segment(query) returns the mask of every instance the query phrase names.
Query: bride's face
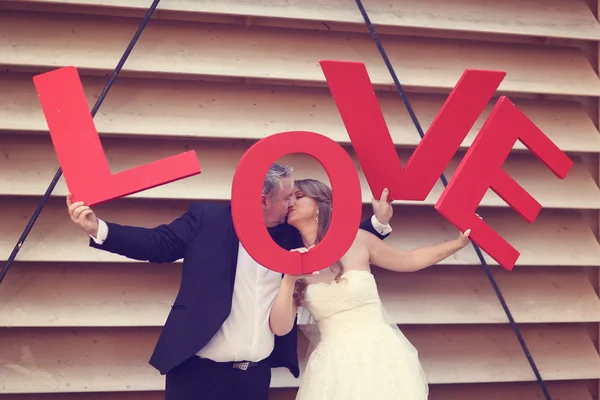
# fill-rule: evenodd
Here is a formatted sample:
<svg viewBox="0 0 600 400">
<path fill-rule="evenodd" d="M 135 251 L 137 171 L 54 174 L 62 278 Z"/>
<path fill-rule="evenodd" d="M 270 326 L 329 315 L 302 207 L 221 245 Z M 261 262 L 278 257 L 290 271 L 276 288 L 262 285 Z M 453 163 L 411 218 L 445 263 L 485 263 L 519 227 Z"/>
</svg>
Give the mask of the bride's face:
<svg viewBox="0 0 600 400">
<path fill-rule="evenodd" d="M 293 192 L 293 206 L 290 208 L 287 219 L 288 223 L 293 226 L 297 226 L 302 221 L 314 221 L 316 224 L 316 217 L 318 209 L 318 205 L 315 199 L 307 196 L 303 193 L 294 185 Z"/>
</svg>

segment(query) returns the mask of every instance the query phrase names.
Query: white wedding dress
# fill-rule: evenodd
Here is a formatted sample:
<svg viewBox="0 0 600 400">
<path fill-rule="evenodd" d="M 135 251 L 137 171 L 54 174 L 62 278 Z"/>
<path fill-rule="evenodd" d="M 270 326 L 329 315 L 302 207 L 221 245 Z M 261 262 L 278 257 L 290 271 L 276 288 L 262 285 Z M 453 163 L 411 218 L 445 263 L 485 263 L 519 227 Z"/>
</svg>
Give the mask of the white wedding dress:
<svg viewBox="0 0 600 400">
<path fill-rule="evenodd" d="M 418 352 L 397 327 L 388 319 L 381 303 L 374 277 L 369 271 L 349 270 L 344 273 L 338 282 L 309 284 L 305 293 L 306 307 L 314 319 L 318 328 L 318 341 L 311 353 L 302 377 L 296 400 L 425 400 L 428 396 L 428 385 L 418 357 Z"/>
</svg>

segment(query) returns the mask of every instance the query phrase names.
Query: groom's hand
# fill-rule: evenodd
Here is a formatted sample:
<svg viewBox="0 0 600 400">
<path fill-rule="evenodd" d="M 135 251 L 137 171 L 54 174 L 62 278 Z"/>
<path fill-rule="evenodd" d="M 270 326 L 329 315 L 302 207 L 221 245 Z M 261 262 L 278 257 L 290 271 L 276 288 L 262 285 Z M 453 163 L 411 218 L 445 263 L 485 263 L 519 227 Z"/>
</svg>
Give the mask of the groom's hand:
<svg viewBox="0 0 600 400">
<path fill-rule="evenodd" d="M 70 193 L 66 196 L 66 201 L 69 215 L 72 221 L 89 235 L 96 237 L 98 236 L 99 223 L 95 214 L 91 208 L 87 206 L 85 206 L 83 202 L 72 203 L 72 197 Z"/>
<path fill-rule="evenodd" d="M 382 193 L 379 200 L 372 198 L 372 203 L 374 214 L 377 220 L 383 225 L 387 225 L 391 219 L 393 215 L 393 208 L 390 202 L 388 202 L 388 196 L 389 192 L 387 188 L 385 188 Z"/>
</svg>

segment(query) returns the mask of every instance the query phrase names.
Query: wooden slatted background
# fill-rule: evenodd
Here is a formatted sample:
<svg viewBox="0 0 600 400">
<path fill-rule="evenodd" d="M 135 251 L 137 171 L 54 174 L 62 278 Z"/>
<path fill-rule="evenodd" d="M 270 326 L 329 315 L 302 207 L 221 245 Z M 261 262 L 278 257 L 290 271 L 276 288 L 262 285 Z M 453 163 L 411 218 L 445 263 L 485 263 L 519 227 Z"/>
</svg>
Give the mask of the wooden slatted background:
<svg viewBox="0 0 600 400">
<path fill-rule="evenodd" d="M 600 202 L 598 108 L 600 92 L 597 43 L 600 37 L 596 0 L 370 0 L 364 2 L 425 129 L 465 68 L 501 69 L 509 73 L 500 88 L 576 162 L 566 181 L 558 180 L 518 143 L 504 168 L 545 207 L 535 224 L 526 223 L 492 192 L 485 196 L 479 213 L 522 253 L 516 268 L 509 274 L 488 260 L 555 400 L 597 400 L 600 365 L 598 348 L 600 246 L 598 240 Z M 203 174 L 98 207 L 96 212 L 107 220 L 151 227 L 179 216 L 192 199 L 228 200 L 234 168 L 242 153 L 256 140 L 279 131 L 303 129 L 324 133 L 345 146 L 354 158 L 344 127 L 318 67 L 319 58 L 365 61 L 403 162 L 420 141 L 353 0 L 163 0 L 95 119 L 113 172 L 195 148 L 204 170 Z M 14 400 L 160 400 L 165 379 L 146 364 L 179 285 L 180 265 L 164 266 L 141 263 L 87 248 L 87 238 L 69 222 L 64 202 L 65 186 L 61 180 L 0 290 L 0 398 Z M 0 258 L 6 260 L 58 166 L 32 82 L 33 74 L 68 65 L 78 66 L 91 107 L 131 38 L 151 0 L 0 0 Z M 419 350 L 431 383 L 431 400 L 511 399 L 532 400 L 544 397 L 472 248 L 468 247 L 440 265 L 415 274 L 375 273 L 388 311 Z M 389 242 L 405 249 L 454 237 L 456 231 L 432 209 L 443 188 L 439 183 L 424 203 L 397 202 L 392 223 L 395 230 Z M 283 371 L 275 371 L 271 398 L 293 400 L 298 381 Z M 295 168 L 297 177 L 326 178 L 322 168 L 312 159 L 292 154 L 284 160 Z M 468 147 L 490 111 L 491 104 L 462 145 Z M 370 193 L 361 173 L 365 216 L 370 212 Z M 465 152 L 459 153 L 447 170 L 449 178 Z"/>
</svg>

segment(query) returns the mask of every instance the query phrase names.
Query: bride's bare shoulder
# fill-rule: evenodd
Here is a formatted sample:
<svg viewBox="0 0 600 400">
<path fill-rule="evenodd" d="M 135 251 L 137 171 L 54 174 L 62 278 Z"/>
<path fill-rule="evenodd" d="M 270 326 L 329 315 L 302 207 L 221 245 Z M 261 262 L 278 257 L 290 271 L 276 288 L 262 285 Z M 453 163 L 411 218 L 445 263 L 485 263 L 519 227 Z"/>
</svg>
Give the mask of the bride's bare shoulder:
<svg viewBox="0 0 600 400">
<path fill-rule="evenodd" d="M 362 229 L 359 229 L 356 235 L 355 242 L 366 243 L 373 240 L 378 238 L 372 233 Z"/>
<path fill-rule="evenodd" d="M 377 237 L 368 231 L 361 230 L 359 229 L 356 235 L 352 244 L 348 250 L 346 256 L 350 254 L 356 253 L 358 251 L 363 251 L 368 250 L 370 241 Z"/>
<path fill-rule="evenodd" d="M 366 248 L 368 243 L 371 239 L 368 235 L 374 236 L 369 232 L 362 230 L 359 229 L 351 246 L 350 250 L 357 250 Z"/>
<path fill-rule="evenodd" d="M 370 250 L 377 246 L 380 240 L 373 233 L 360 229 L 359 229 L 357 233 L 354 241 L 352 247 L 356 249 L 360 249 L 367 252 L 370 252 Z"/>
<path fill-rule="evenodd" d="M 352 268 L 356 268 L 358 267 L 364 269 L 363 264 L 368 263 L 368 256 L 369 252 L 368 248 L 369 237 L 368 239 L 369 232 L 359 230 L 356 235 L 354 240 L 352 244 L 341 260 L 345 267 Z"/>
</svg>

